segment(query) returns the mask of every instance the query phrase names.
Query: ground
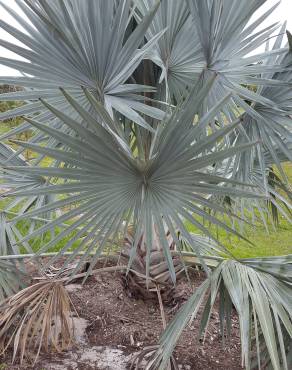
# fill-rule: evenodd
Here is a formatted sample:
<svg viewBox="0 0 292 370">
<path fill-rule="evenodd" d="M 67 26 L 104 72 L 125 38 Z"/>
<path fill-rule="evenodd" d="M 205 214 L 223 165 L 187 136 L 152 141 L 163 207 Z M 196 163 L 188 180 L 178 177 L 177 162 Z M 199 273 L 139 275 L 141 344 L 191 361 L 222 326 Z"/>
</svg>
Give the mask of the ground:
<svg viewBox="0 0 292 370">
<path fill-rule="evenodd" d="M 120 273 L 102 273 L 87 280 L 84 287 L 80 283 L 68 285 L 68 290 L 76 311 L 81 319 L 81 326 L 87 327 L 83 335 L 79 333 L 79 343 L 69 351 L 62 354 L 41 355 L 36 366 L 32 367 L 27 363 L 22 366 L 6 366 L 4 370 L 94 370 L 125 370 L 130 367 L 124 363 L 130 361 L 133 355 L 146 346 L 157 344 L 162 328 L 159 306 L 156 301 L 143 301 L 130 297 L 124 286 Z M 182 370 L 238 370 L 240 366 L 240 341 L 238 324 L 236 314 L 233 315 L 232 325 L 231 342 L 223 345 L 219 331 L 218 312 L 213 312 L 207 334 L 204 342 L 198 340 L 198 319 L 189 325 L 183 334 L 176 348 L 175 355 Z M 205 277 L 203 271 L 193 271 L 191 273 L 192 287 L 185 277 L 181 277 L 176 289 L 179 297 L 175 306 L 166 307 L 168 321 L 174 315 L 193 290 Z M 7 354 L 1 363 L 10 364 L 11 354 Z"/>
</svg>

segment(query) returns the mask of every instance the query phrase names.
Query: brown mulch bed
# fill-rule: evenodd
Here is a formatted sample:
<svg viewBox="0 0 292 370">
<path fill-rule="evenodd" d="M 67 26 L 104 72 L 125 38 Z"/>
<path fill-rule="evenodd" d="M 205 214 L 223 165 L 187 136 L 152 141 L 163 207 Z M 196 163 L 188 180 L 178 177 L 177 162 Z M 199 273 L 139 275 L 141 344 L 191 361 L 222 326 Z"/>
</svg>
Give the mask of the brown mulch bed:
<svg viewBox="0 0 292 370">
<path fill-rule="evenodd" d="M 130 296 L 129 292 L 125 289 L 121 273 L 108 273 L 104 272 L 88 279 L 81 289 L 70 289 L 70 296 L 78 315 L 88 321 L 86 332 L 88 339 L 88 346 L 108 346 L 120 348 L 127 354 L 135 353 L 146 346 L 157 344 L 162 328 L 159 305 L 156 301 L 145 301 L 141 299 L 136 299 Z M 236 314 L 233 313 L 231 333 L 231 340 L 223 345 L 219 330 L 219 319 L 217 311 L 211 314 L 210 324 L 204 342 L 198 340 L 199 325 L 197 320 L 187 327 L 179 341 L 174 354 L 180 364 L 184 364 L 184 369 L 201 370 L 237 370 L 241 368 L 240 361 L 240 349 L 239 326 Z M 179 279 L 176 289 L 179 294 L 179 299 L 176 306 L 164 307 L 169 321 L 192 292 L 204 279 L 204 272 L 192 271 L 191 276 L 192 286 L 185 277 Z M 56 358 L 62 363 L 62 354 L 42 354 L 39 359 L 37 365 L 33 367 L 27 365 L 2 367 L 6 370 L 27 370 L 31 369 L 42 370 L 46 369 L 42 364 Z M 10 364 L 11 359 L 11 352 L 0 358 L 0 363 Z M 78 369 L 92 369 L 81 365 Z M 71 370 L 64 365 L 64 370 Z"/>
</svg>

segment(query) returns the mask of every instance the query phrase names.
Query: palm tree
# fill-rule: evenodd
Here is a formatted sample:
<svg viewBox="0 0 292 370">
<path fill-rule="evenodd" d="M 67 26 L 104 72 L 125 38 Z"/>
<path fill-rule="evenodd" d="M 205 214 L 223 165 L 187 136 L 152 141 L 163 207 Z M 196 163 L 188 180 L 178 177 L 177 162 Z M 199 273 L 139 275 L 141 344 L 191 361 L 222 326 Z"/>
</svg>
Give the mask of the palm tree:
<svg viewBox="0 0 292 370">
<path fill-rule="evenodd" d="M 21 86 L 23 90 L 1 94 L 1 100 L 26 101 L 25 105 L 1 114 L 1 120 L 22 116 L 25 122 L 1 137 L 2 145 L 0 149 L 1 181 L 7 190 L 2 196 L 11 201 L 2 212 L 6 215 L 17 213 L 10 221 L 15 228 L 20 220 L 34 220 L 34 225 L 26 235 L 18 235 L 12 244 L 22 244 L 31 254 L 30 245 L 34 238 L 49 234 L 36 256 L 48 251 L 64 238 L 68 240 L 63 248 L 55 254 L 51 262 L 62 260 L 64 270 L 76 256 L 81 255 L 71 274 L 77 274 L 86 262 L 90 262 L 85 278 L 91 274 L 99 257 L 117 241 L 122 240 L 122 252 L 127 259 L 128 270 L 136 271 L 136 282 L 146 290 L 151 288 L 151 283 L 176 282 L 177 273 L 184 269 L 186 251 L 206 272 L 206 279 L 167 327 L 147 366 L 150 370 L 167 368 L 178 337 L 191 318 L 195 317 L 200 306 L 204 305 L 201 327 L 204 333 L 216 297 L 219 296 L 222 335 L 229 322 L 232 304 L 237 310 L 240 322 L 243 365 L 248 369 L 263 364 L 275 369 L 288 369 L 291 364 L 292 307 L 291 296 L 291 256 L 238 260 L 215 237 L 203 220 L 241 237 L 235 225 L 259 213 L 266 225 L 271 213 L 279 212 L 289 219 L 289 198 L 284 197 L 278 186 L 290 193 L 282 162 L 292 158 L 291 145 L 292 58 L 290 33 L 288 46 L 282 47 L 285 37 L 285 24 L 260 27 L 276 6 L 251 21 L 252 16 L 266 0 L 164 0 L 160 2 L 152 0 L 15 0 L 25 16 L 1 3 L 21 26 L 20 30 L 1 20 L 0 26 L 23 45 L 0 40 L 1 46 L 15 53 L 25 60 L 0 58 L 0 63 L 23 73 L 18 77 L 0 77 L 0 83 Z M 278 168 L 279 178 L 271 183 L 270 168 Z M 187 223 L 207 238 L 190 234 Z M 31 132 L 27 140 L 17 140 L 17 134 Z M 22 156 L 24 149 L 34 154 L 25 161 Z M 265 44 L 267 48 L 262 53 L 258 48 Z M 48 157 L 49 166 L 42 165 Z M 272 212 L 267 200 L 273 204 Z"/>
</svg>

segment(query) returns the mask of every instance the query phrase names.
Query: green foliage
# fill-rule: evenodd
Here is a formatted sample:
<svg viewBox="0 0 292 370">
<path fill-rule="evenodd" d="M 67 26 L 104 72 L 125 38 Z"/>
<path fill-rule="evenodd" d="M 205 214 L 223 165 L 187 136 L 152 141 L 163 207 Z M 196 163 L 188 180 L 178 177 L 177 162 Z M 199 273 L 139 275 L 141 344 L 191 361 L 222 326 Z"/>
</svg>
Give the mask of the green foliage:
<svg viewBox="0 0 292 370">
<path fill-rule="evenodd" d="M 5 120 L 2 123 L 1 121 L 0 130 L 0 135 L 5 133 L 9 132 L 10 129 L 16 127 L 23 121 L 22 118 L 18 117 L 13 117 L 13 118 Z M 6 101 L 0 101 L 0 112 L 5 112 L 18 107 L 22 106 L 24 104 L 13 101 L 4 102 Z M 0 97 L 1 99 L 1 95 Z"/>
</svg>

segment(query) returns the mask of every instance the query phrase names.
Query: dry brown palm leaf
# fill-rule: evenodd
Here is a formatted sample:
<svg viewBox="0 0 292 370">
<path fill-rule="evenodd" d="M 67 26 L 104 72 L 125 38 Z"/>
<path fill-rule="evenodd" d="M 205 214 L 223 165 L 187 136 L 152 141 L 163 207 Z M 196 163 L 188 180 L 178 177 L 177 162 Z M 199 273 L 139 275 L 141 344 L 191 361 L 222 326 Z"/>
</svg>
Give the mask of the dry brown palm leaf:
<svg viewBox="0 0 292 370">
<path fill-rule="evenodd" d="M 78 273 L 83 273 L 87 271 L 89 266 L 89 262 L 85 262 L 82 267 L 78 269 L 78 260 L 77 262 L 68 264 L 64 267 L 56 267 L 53 265 L 48 265 L 48 267 L 43 271 L 41 271 L 41 276 L 35 278 L 35 280 L 60 280 L 64 281 L 67 280 L 71 282 L 72 283 L 76 282 L 75 275 L 76 277 L 76 269 L 80 272 Z"/>
<path fill-rule="evenodd" d="M 13 344 L 13 363 L 18 356 L 21 364 L 26 356 L 27 359 L 34 357 L 34 364 L 37 360 L 41 349 L 47 352 L 49 348 L 59 352 L 68 348 L 73 341 L 73 324 L 71 310 L 71 302 L 68 294 L 63 285 L 60 281 L 43 281 L 22 290 L 13 296 L 4 301 L 0 308 L 0 349 L 2 353 Z"/>
</svg>

